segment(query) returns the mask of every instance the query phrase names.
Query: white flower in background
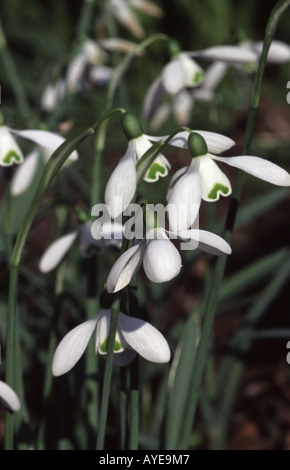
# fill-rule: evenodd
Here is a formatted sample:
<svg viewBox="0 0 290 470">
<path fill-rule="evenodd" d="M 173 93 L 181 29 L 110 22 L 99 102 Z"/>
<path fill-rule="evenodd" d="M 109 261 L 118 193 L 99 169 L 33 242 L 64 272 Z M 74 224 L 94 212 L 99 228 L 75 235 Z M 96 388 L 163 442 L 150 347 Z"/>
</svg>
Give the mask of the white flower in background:
<svg viewBox="0 0 290 470">
<path fill-rule="evenodd" d="M 155 228 L 151 228 L 153 224 L 152 219 L 153 215 L 152 211 L 147 210 L 146 214 L 146 235 L 139 243 L 129 249 L 120 256 L 113 266 L 108 276 L 106 286 L 108 292 L 113 293 L 122 289 L 128 285 L 134 275 L 142 264 L 147 277 L 153 282 L 160 283 L 170 281 L 178 275 L 182 266 L 182 262 L 180 254 L 175 246 L 169 238 L 178 239 L 191 245 L 192 249 L 198 247 L 205 252 L 218 255 L 231 253 L 231 248 L 222 238 L 209 232 L 195 229 L 181 232 L 168 231 L 158 226 L 158 222 L 154 219 Z"/>
<path fill-rule="evenodd" d="M 95 79 L 94 84 L 99 84 L 94 70 L 98 70 L 98 78 L 101 84 L 107 83 L 111 75 L 111 68 L 102 65 L 107 59 L 107 55 L 103 49 L 93 40 L 86 40 L 81 46 L 79 51 L 69 65 L 67 72 L 66 80 L 69 91 L 74 92 L 82 88 L 82 84 L 84 79 L 84 75 L 87 68 L 89 68 L 91 74 L 95 75 Z"/>
<path fill-rule="evenodd" d="M 9 385 L 2 381 L 0 381 L 0 400 L 4 405 L 7 408 L 11 411 L 15 411 L 13 412 L 19 411 L 21 406 L 20 403 L 19 399 L 17 395 L 14 391 Z"/>
<path fill-rule="evenodd" d="M 209 202 L 213 202 L 218 200 L 220 196 L 229 196 L 231 193 L 231 185 L 229 180 L 225 174 L 220 170 L 215 161 L 221 162 L 242 170 L 260 179 L 279 186 L 290 186 L 290 176 L 286 171 L 275 164 L 259 157 L 253 156 L 219 157 L 210 153 L 203 136 L 195 132 L 190 134 L 188 139 L 190 151 L 193 158 L 189 166 L 181 169 L 174 175 L 170 184 L 167 199 L 169 207 L 174 208 L 169 213 L 169 222 L 171 229 L 178 232 L 186 229 L 191 226 L 195 219 L 202 199 Z M 190 210 L 192 207 L 196 207 L 196 211 Z"/>
<path fill-rule="evenodd" d="M 164 97 L 166 96 L 164 87 L 156 81 L 154 86 L 150 88 L 145 98 L 143 110 L 143 115 L 145 119 L 150 120 L 150 129 L 156 131 L 169 117 L 172 113 L 178 125 L 183 126 L 190 124 L 192 111 L 195 101 L 209 102 L 214 100 L 215 96 L 215 90 L 225 75 L 227 68 L 227 63 L 216 61 L 206 69 L 203 82 L 197 87 L 184 89 L 164 101 Z"/>
<path fill-rule="evenodd" d="M 47 248 L 41 257 L 39 263 L 39 270 L 44 273 L 50 272 L 57 266 L 58 266 L 74 243 L 78 238 L 81 255 L 84 257 L 88 257 L 97 252 L 103 251 L 106 247 L 111 246 L 121 247 L 123 232 L 123 225 L 116 223 L 104 223 L 99 226 L 99 238 L 93 238 L 91 223 L 84 223 L 77 228 L 76 230 L 57 239 Z M 94 230 L 94 235 L 96 235 L 96 224 Z"/>
<path fill-rule="evenodd" d="M 238 65 L 254 63 L 258 63 L 263 47 L 263 42 L 245 41 L 239 45 L 229 45 L 215 46 L 198 51 L 187 52 L 189 56 L 196 58 L 201 58 L 211 60 L 225 61 L 233 65 Z M 290 46 L 284 42 L 273 40 L 268 51 L 267 60 L 268 63 L 284 63 L 290 61 Z"/>
<path fill-rule="evenodd" d="M 160 8 L 152 2 L 145 0 L 107 0 L 108 5 L 112 13 L 120 24 L 131 32 L 135 36 L 139 38 L 143 37 L 145 33 L 143 28 L 133 10 L 135 9 L 154 17 L 159 18 L 161 17 L 163 13 L 161 8 Z"/>
<path fill-rule="evenodd" d="M 66 82 L 64 78 L 60 78 L 54 83 L 49 83 L 45 88 L 42 94 L 41 99 L 41 109 L 46 112 L 51 112 L 55 109 L 59 102 L 61 102 L 64 98 L 66 90 Z"/>
<path fill-rule="evenodd" d="M 65 138 L 57 134 L 48 131 L 31 129 L 19 131 L 13 129 L 9 129 L 10 132 L 18 136 L 30 140 L 39 146 L 40 148 L 36 149 L 28 155 L 20 166 L 16 170 L 13 176 L 11 184 L 11 189 L 12 195 L 17 196 L 21 194 L 26 190 L 27 190 L 35 175 L 38 163 L 38 159 L 42 158 L 45 164 L 46 164 L 53 153 L 61 144 L 65 142 Z M 78 159 L 78 153 L 76 150 L 71 153 L 66 162 L 65 165 L 72 163 Z"/>
<path fill-rule="evenodd" d="M 156 363 L 167 363 L 170 359 L 170 350 L 167 342 L 161 333 L 154 327 L 148 323 L 138 318 L 128 316 L 119 311 L 118 320 L 118 324 L 114 346 L 114 363 L 119 366 L 124 366 L 128 364 L 136 357 L 137 353 L 147 360 Z M 105 309 L 100 311 L 93 318 L 79 325 L 72 330 L 62 339 L 55 352 L 53 359 L 52 370 L 54 376 L 60 376 L 72 369 L 82 356 L 95 329 L 96 335 L 95 344 L 96 354 L 105 355 L 107 354 L 108 341 L 111 318 L 111 310 Z"/>
<path fill-rule="evenodd" d="M 163 69 L 161 73 L 151 84 L 145 96 L 143 108 L 143 114 L 145 119 L 151 119 L 158 108 L 161 102 L 166 95 L 172 98 L 172 100 L 187 89 L 193 89 L 201 85 L 205 79 L 205 73 L 199 65 L 184 52 L 179 52 Z"/>
</svg>

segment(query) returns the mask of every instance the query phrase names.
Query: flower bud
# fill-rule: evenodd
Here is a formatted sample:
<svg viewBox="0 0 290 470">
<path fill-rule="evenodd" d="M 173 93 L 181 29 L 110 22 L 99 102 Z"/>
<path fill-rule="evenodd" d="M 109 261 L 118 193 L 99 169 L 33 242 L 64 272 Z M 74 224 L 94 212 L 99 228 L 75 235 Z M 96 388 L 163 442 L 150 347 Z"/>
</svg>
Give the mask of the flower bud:
<svg viewBox="0 0 290 470">
<path fill-rule="evenodd" d="M 195 132 L 191 132 L 189 135 L 188 140 L 188 147 L 190 151 L 192 158 L 199 157 L 207 154 L 208 152 L 208 148 L 205 139 L 199 134 Z"/>
<path fill-rule="evenodd" d="M 130 113 L 125 113 L 122 117 L 122 124 L 124 132 L 129 141 L 133 139 L 135 139 L 139 137 L 143 134 L 143 130 L 137 118 L 134 114 Z"/>
</svg>

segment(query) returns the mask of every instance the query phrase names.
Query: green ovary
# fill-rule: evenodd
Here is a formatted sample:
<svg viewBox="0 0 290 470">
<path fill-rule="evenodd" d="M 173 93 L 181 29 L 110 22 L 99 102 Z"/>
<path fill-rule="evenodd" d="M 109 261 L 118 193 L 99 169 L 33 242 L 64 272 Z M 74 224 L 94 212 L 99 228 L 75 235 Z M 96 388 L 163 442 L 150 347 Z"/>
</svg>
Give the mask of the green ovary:
<svg viewBox="0 0 290 470">
<path fill-rule="evenodd" d="M 218 192 L 222 193 L 223 195 L 227 195 L 229 192 L 229 188 L 219 183 L 216 183 L 208 195 L 208 198 L 211 199 L 216 200 L 218 195 Z"/>
<path fill-rule="evenodd" d="M 16 151 L 12 150 L 10 150 L 5 156 L 3 160 L 2 161 L 4 165 L 10 165 L 13 163 L 13 159 L 15 163 L 21 163 L 22 160 L 20 156 Z"/>
<path fill-rule="evenodd" d="M 146 175 L 146 177 L 154 181 L 158 179 L 158 174 L 165 175 L 166 175 L 166 168 L 159 164 L 160 163 L 153 162 L 150 167 Z"/>
<path fill-rule="evenodd" d="M 102 343 L 100 348 L 103 353 L 107 353 L 108 339 L 104 339 L 106 340 Z M 121 350 L 122 348 L 122 347 L 121 343 L 116 340 L 115 339 L 114 348 L 114 352 L 117 352 Z"/>
</svg>

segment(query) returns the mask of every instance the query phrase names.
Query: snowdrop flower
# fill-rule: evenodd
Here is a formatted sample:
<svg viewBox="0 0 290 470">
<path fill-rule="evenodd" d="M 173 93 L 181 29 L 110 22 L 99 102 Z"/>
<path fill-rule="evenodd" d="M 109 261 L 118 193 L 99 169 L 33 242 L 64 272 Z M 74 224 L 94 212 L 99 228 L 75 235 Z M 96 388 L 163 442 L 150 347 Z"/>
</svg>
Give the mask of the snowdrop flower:
<svg viewBox="0 0 290 470">
<path fill-rule="evenodd" d="M 255 156 L 247 156 L 225 157 L 217 156 L 210 153 L 207 145 L 204 139 L 200 134 L 193 132 L 188 136 L 188 143 L 191 154 L 193 158 L 189 166 L 181 169 L 173 176 L 169 189 L 167 198 L 169 209 L 169 223 L 172 230 L 177 231 L 185 230 L 191 226 L 196 217 L 202 199 L 206 201 L 213 202 L 218 200 L 220 196 L 229 196 L 231 193 L 231 185 L 229 180 L 225 174 L 220 170 L 215 161 L 221 162 L 242 170 L 260 179 L 279 186 L 290 186 L 290 175 L 284 170 L 277 165 L 266 160 Z"/>
<path fill-rule="evenodd" d="M 227 71 L 227 66 L 224 62 L 216 61 L 208 67 L 205 73 L 204 81 L 199 86 L 192 88 L 187 88 L 182 90 L 173 96 L 168 100 L 162 103 L 161 102 L 165 95 L 165 89 L 161 87 L 154 89 L 154 86 L 147 94 L 144 103 L 143 115 L 145 119 L 150 120 L 150 128 L 155 131 L 167 120 L 171 113 L 172 113 L 177 123 L 181 126 L 188 125 L 191 119 L 191 114 L 195 101 L 200 101 L 209 102 L 213 100 L 215 96 L 215 89 L 219 84 Z"/>
<path fill-rule="evenodd" d="M 107 183 L 105 190 L 105 203 L 110 209 L 111 215 L 113 219 L 117 218 L 129 205 L 135 193 L 137 181 L 136 168 L 136 163 L 144 154 L 148 150 L 152 147 L 152 142 L 156 142 L 166 138 L 169 136 L 152 136 L 144 134 L 138 121 L 132 113 L 125 113 L 122 119 L 123 127 L 129 141 L 126 152 L 111 175 Z M 155 182 L 161 177 L 167 176 L 170 164 L 166 158 L 161 154 L 159 154 L 146 172 L 144 179 L 147 182 Z M 214 152 L 219 153 L 228 149 L 235 144 L 233 140 L 219 134 L 203 131 L 199 131 L 207 143 L 210 150 Z M 178 133 L 170 140 L 169 144 L 179 148 L 187 148 L 188 131 Z"/>
<path fill-rule="evenodd" d="M 126 113 L 122 119 L 123 129 L 129 141 L 126 152 L 111 175 L 106 186 L 105 193 L 105 203 L 110 208 L 112 218 L 118 217 L 130 203 L 135 193 L 137 180 L 136 171 L 136 163 L 152 146 L 148 136 L 144 134 L 138 120 L 130 113 Z M 160 153 L 145 174 L 144 180 L 148 182 L 154 182 L 167 175 L 170 165 L 166 158 Z"/>
<path fill-rule="evenodd" d="M 198 51 L 188 52 L 188 55 L 195 58 L 200 57 L 204 59 L 213 60 L 224 61 L 234 65 L 239 65 L 253 63 L 258 63 L 263 47 L 263 42 L 246 41 L 241 44 L 235 46 L 229 45 L 215 46 Z M 268 63 L 284 63 L 290 61 L 290 46 L 287 44 L 277 40 L 273 40 L 268 51 L 267 60 Z"/>
<path fill-rule="evenodd" d="M 178 239 L 184 242 L 191 244 L 193 248 L 199 248 L 205 252 L 218 255 L 231 253 L 231 249 L 227 242 L 218 236 L 209 232 L 195 229 L 181 232 L 167 231 L 159 226 L 158 222 L 154 218 L 154 228 L 152 228 L 152 211 L 147 210 L 146 225 L 146 235 L 138 244 L 130 248 L 120 256 L 113 266 L 107 279 L 107 292 L 112 293 L 116 292 L 127 286 L 143 261 L 143 267 L 147 277 L 153 282 L 160 283 L 166 282 L 171 280 L 179 274 L 182 266 L 182 260 L 179 252 L 169 238 Z"/>
<path fill-rule="evenodd" d="M 66 90 L 66 82 L 64 78 L 60 78 L 54 83 L 49 83 L 45 88 L 42 94 L 41 101 L 41 109 L 46 112 L 52 112 L 56 107 L 59 102 L 63 100 Z"/>
<path fill-rule="evenodd" d="M 10 411 L 14 411 L 15 412 L 20 410 L 20 403 L 19 399 L 17 395 L 14 391 L 9 385 L 2 381 L 0 381 L 0 400 Z"/>
<path fill-rule="evenodd" d="M 33 130 L 33 129 L 18 131 L 13 129 L 9 129 L 10 132 L 23 138 L 30 140 L 39 146 L 40 148 L 33 151 L 28 156 L 16 170 L 13 176 L 11 184 L 11 189 L 12 195 L 17 196 L 23 193 L 29 186 L 35 175 L 39 159 L 43 159 L 44 163 L 46 164 L 53 153 L 65 140 L 65 138 L 57 134 L 48 131 L 40 130 Z M 75 161 L 78 159 L 78 153 L 75 149 L 70 155 L 65 164 L 66 165 Z"/>
<path fill-rule="evenodd" d="M 143 37 L 145 33 L 139 21 L 133 11 L 132 8 L 140 11 L 151 16 L 158 18 L 162 16 L 162 10 L 158 6 L 151 2 L 146 0 L 108 0 L 108 4 L 110 9 L 112 13 L 123 27 L 127 28 L 133 35 L 139 38 Z"/>
<path fill-rule="evenodd" d="M 205 74 L 201 67 L 185 52 L 179 52 L 163 69 L 160 75 L 153 81 L 146 94 L 143 109 L 143 114 L 146 119 L 150 119 L 154 114 L 165 95 L 168 95 L 174 99 L 175 96 L 187 89 L 193 89 L 201 85 L 205 78 Z"/>
<path fill-rule="evenodd" d="M 119 311 L 118 320 L 118 324 L 114 346 L 114 363 L 119 366 L 124 366 L 128 364 L 136 357 L 137 353 L 147 360 L 157 363 L 167 363 L 170 359 L 170 350 L 167 342 L 161 333 L 154 327 L 148 323 L 138 318 L 128 316 Z M 103 356 L 107 354 L 107 349 L 111 318 L 111 310 L 103 309 L 98 312 L 93 318 L 79 325 L 72 330 L 62 339 L 55 352 L 53 359 L 52 370 L 54 376 L 60 376 L 72 369 L 82 356 L 95 329 L 96 331 L 95 348 L 96 352 Z"/>
<path fill-rule="evenodd" d="M 81 255 L 84 257 L 92 256 L 96 252 L 103 251 L 106 247 L 111 246 L 121 247 L 123 231 L 123 226 L 115 222 L 112 226 L 111 223 L 104 223 L 98 227 L 98 234 L 96 234 L 96 226 L 94 223 L 94 232 L 92 232 L 92 227 L 90 223 L 84 223 L 77 228 L 76 230 L 57 239 L 47 248 L 41 257 L 39 263 L 39 270 L 44 273 L 51 272 L 63 259 L 76 240 L 78 239 Z"/>
<path fill-rule="evenodd" d="M 79 52 L 71 62 L 68 68 L 67 73 L 66 79 L 68 88 L 71 92 L 75 92 L 81 88 L 82 80 L 84 76 L 85 71 L 88 66 L 95 67 L 99 68 L 99 73 L 102 83 L 104 83 L 105 79 L 110 78 L 110 74 L 108 74 L 108 67 L 103 68 L 103 64 L 107 58 L 107 55 L 97 43 L 96 41 L 90 40 L 86 40 L 82 45 Z M 105 73 L 102 76 L 102 70 Z"/>
</svg>

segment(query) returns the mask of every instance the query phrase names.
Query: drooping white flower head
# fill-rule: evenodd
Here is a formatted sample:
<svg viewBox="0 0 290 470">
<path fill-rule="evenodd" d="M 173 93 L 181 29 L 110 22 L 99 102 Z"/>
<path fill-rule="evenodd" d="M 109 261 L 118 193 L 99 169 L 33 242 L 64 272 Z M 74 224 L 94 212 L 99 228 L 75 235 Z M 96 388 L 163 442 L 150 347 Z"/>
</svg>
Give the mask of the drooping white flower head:
<svg viewBox="0 0 290 470">
<path fill-rule="evenodd" d="M 124 366 L 128 364 L 136 357 L 137 353 L 147 360 L 157 363 L 167 363 L 170 359 L 170 350 L 167 342 L 161 333 L 154 327 L 148 323 L 138 318 L 128 316 L 119 311 L 118 320 L 118 324 L 114 346 L 114 363 L 119 366 Z M 54 376 L 60 376 L 72 369 L 82 356 L 95 329 L 96 331 L 95 348 L 97 353 L 103 355 L 107 355 L 108 341 L 111 319 L 111 310 L 105 309 L 99 311 L 97 315 L 91 319 L 79 325 L 72 330 L 62 339 L 55 352 L 53 359 L 52 370 Z"/>
<path fill-rule="evenodd" d="M 202 199 L 209 202 L 217 201 L 222 196 L 229 196 L 232 190 L 230 182 L 226 175 L 220 170 L 215 161 L 219 161 L 240 169 L 260 179 L 279 186 L 290 186 L 290 176 L 286 171 L 275 164 L 259 157 L 253 156 L 222 157 L 214 155 L 210 152 L 206 144 L 205 140 L 201 134 L 194 132 L 189 135 L 188 139 L 190 151 L 193 158 L 189 166 L 181 169 L 173 176 L 169 189 L 167 199 L 169 206 L 174 207 L 169 214 L 169 222 L 171 229 L 177 232 L 188 229 L 195 220 L 196 215 L 193 211 L 189 213 L 189 209 L 195 206 L 197 211 Z"/>
<path fill-rule="evenodd" d="M 140 22 L 132 9 L 136 9 L 144 13 L 154 17 L 158 18 L 162 16 L 162 10 L 156 5 L 154 3 L 147 0 L 108 0 L 109 7 L 112 13 L 122 26 L 129 30 L 132 34 L 138 38 L 143 37 L 145 33 L 143 28 Z"/>
<path fill-rule="evenodd" d="M 144 118 L 150 121 L 150 129 L 156 132 L 169 117 L 172 113 L 178 125 L 185 126 L 189 124 L 191 120 L 192 109 L 196 101 L 211 102 L 215 97 L 215 90 L 221 81 L 225 74 L 227 69 L 227 63 L 216 61 L 208 67 L 205 73 L 204 79 L 199 86 L 190 88 L 183 89 L 168 99 L 164 100 L 165 90 L 157 80 L 153 83 L 148 92 L 144 101 L 143 112 Z"/>
<path fill-rule="evenodd" d="M 1 381 L 0 382 L 0 400 L 4 405 L 7 408 L 11 411 L 15 412 L 20 410 L 21 405 L 18 397 L 14 390 L 7 384 L 5 382 Z"/>
<path fill-rule="evenodd" d="M 88 257 L 97 252 L 103 251 L 106 247 L 111 246 L 121 247 L 123 232 L 123 228 L 121 224 L 115 223 L 104 223 L 99 227 L 94 223 L 94 230 L 92 230 L 92 226 L 89 222 L 81 225 L 74 231 L 59 238 L 52 243 L 45 251 L 41 257 L 39 263 L 39 270 L 44 273 L 50 272 L 57 267 L 64 258 L 76 240 L 79 239 L 79 246 L 82 257 Z M 97 238 L 96 230 L 98 230 L 98 236 Z"/>
<path fill-rule="evenodd" d="M 27 190 L 35 174 L 39 158 L 43 159 L 44 163 L 46 164 L 53 153 L 59 146 L 65 142 L 65 138 L 57 134 L 48 131 L 31 129 L 21 131 L 13 129 L 9 129 L 9 132 L 25 139 L 27 139 L 35 143 L 39 147 L 29 154 L 28 156 L 16 170 L 13 176 L 11 184 L 11 191 L 14 196 L 17 196 Z M 67 159 L 65 165 L 72 163 L 78 159 L 78 153 L 75 149 Z"/>
<path fill-rule="evenodd" d="M 167 64 L 165 66 L 158 77 L 151 84 L 145 96 L 143 108 L 143 115 L 145 119 L 150 120 L 159 108 L 163 99 L 167 95 L 174 102 L 178 95 L 184 93 L 188 90 L 193 90 L 197 87 L 202 86 L 202 84 L 205 79 L 205 73 L 196 61 L 191 58 L 186 52 L 175 52 L 173 59 Z M 165 104 L 161 112 L 162 112 L 166 106 Z M 177 46 L 173 45 L 175 49 Z M 184 94 L 180 96 L 186 96 Z"/>
<path fill-rule="evenodd" d="M 108 292 L 113 293 L 122 289 L 128 285 L 142 263 L 146 275 L 152 282 L 161 283 L 169 281 L 176 277 L 180 272 L 182 265 L 182 260 L 179 252 L 170 239 L 178 239 L 192 245 L 192 249 L 199 247 L 203 251 L 217 255 L 224 254 L 230 254 L 231 250 L 229 246 L 223 239 L 216 235 L 209 232 L 197 230 L 185 230 L 181 232 L 168 231 L 160 227 L 151 210 L 147 209 L 146 235 L 140 242 L 123 253 L 114 264 L 108 276 L 106 286 Z"/>
<path fill-rule="evenodd" d="M 129 141 L 125 155 L 121 159 L 119 163 L 111 175 L 107 183 L 105 191 L 105 203 L 110 208 L 112 218 L 116 218 L 124 211 L 131 201 L 135 193 L 137 181 L 136 168 L 136 164 L 141 158 L 152 146 L 149 137 L 144 134 L 136 118 L 130 113 L 126 113 L 122 119 L 123 128 Z M 149 168 L 144 176 L 144 180 L 151 183 L 156 181 L 161 177 L 167 176 L 170 165 L 166 158 L 161 154 L 159 154 Z"/>
</svg>

